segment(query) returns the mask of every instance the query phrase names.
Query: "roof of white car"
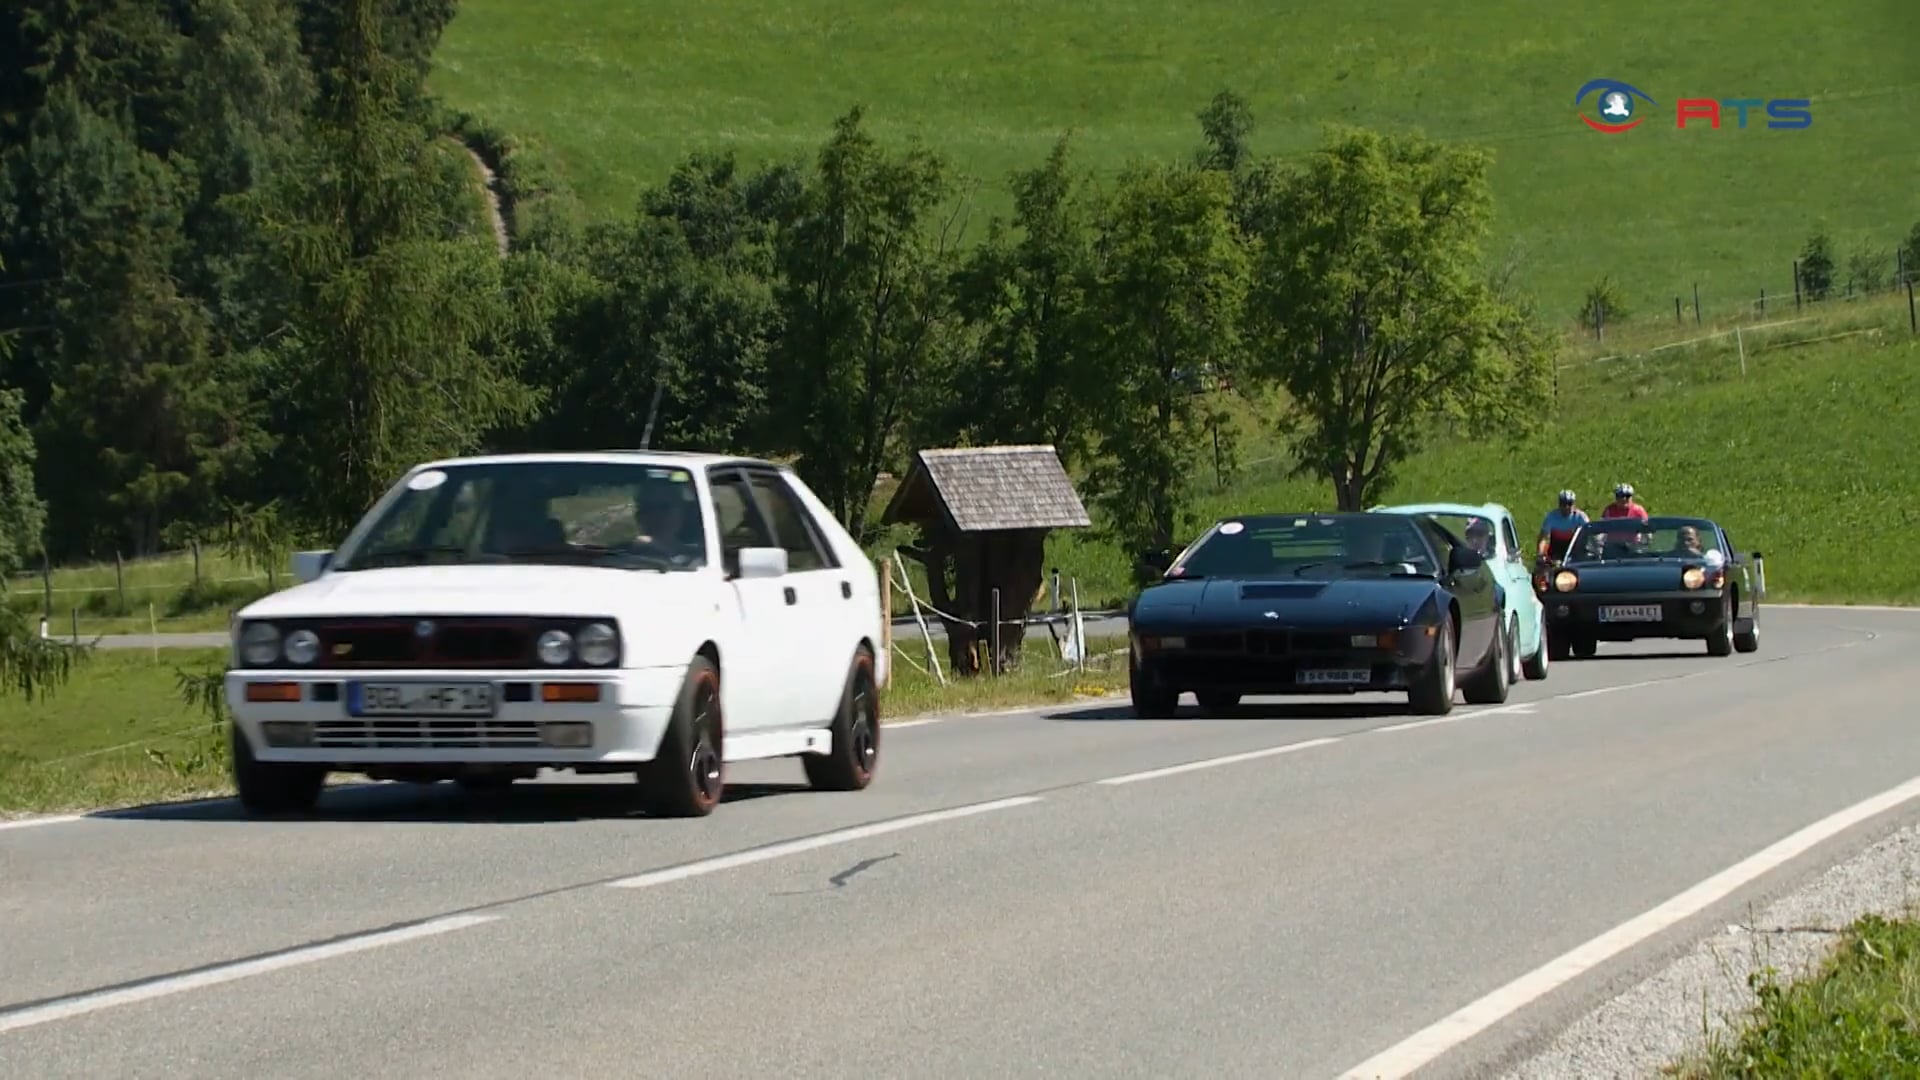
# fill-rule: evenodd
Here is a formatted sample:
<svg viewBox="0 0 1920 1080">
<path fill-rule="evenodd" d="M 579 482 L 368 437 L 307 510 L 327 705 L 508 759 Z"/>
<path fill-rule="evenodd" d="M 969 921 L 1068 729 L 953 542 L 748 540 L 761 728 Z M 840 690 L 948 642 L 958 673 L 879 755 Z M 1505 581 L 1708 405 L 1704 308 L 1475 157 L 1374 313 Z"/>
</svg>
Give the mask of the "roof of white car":
<svg viewBox="0 0 1920 1080">
<path fill-rule="evenodd" d="M 416 469 L 442 468 L 461 465 L 524 464 L 552 462 L 603 464 L 648 464 L 675 465 L 695 469 L 727 464 L 779 467 L 765 460 L 735 455 L 698 452 L 655 450 L 605 450 L 607 451 L 542 452 L 473 456 L 443 459 L 419 464 Z"/>
</svg>

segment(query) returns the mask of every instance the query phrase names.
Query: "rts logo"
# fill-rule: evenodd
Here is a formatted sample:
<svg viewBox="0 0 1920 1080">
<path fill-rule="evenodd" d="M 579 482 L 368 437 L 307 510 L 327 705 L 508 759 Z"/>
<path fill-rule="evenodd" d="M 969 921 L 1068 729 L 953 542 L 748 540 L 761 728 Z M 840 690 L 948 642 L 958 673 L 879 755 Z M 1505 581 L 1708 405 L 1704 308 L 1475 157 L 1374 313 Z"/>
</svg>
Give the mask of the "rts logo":
<svg viewBox="0 0 1920 1080">
<path fill-rule="evenodd" d="M 1812 122 L 1809 99 L 1736 99 L 1682 98 L 1675 102 L 1676 128 L 1686 129 L 1689 121 L 1704 122 L 1713 129 L 1720 128 L 1723 108 L 1737 111 L 1737 127 L 1746 129 L 1750 110 L 1765 108 L 1768 128 L 1794 130 L 1808 128 Z M 1638 127 L 1647 118 L 1639 114 L 1635 98 L 1649 106 L 1656 106 L 1654 100 L 1631 84 L 1599 77 L 1584 84 L 1576 94 L 1575 105 L 1584 108 L 1583 101 L 1594 93 L 1597 117 L 1579 113 L 1580 119 L 1594 130 L 1606 133 L 1619 133 Z"/>
</svg>

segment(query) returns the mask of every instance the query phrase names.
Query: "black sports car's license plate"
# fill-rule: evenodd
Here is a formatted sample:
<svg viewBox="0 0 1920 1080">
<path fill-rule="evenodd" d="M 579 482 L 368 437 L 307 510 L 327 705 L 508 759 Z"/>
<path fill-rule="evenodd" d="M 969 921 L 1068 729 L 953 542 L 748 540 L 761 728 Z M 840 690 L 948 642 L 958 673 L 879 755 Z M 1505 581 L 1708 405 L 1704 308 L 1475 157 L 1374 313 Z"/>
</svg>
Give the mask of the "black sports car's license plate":
<svg viewBox="0 0 1920 1080">
<path fill-rule="evenodd" d="M 1369 668 L 1335 668 L 1333 669 L 1301 669 L 1296 676 L 1297 682 L 1302 685 L 1349 685 L 1369 683 L 1373 674 Z"/>
</svg>

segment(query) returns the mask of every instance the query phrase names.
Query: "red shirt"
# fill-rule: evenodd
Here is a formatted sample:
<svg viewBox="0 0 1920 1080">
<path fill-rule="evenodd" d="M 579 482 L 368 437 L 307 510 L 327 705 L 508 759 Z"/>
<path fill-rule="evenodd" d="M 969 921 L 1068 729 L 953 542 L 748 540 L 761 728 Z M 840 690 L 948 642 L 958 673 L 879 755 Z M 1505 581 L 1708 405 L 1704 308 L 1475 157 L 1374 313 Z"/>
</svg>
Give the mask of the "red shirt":
<svg viewBox="0 0 1920 1080">
<path fill-rule="evenodd" d="M 1601 515 L 1603 519 L 1610 519 L 1633 518 L 1641 520 L 1648 520 L 1648 511 L 1640 504 L 1631 502 L 1624 506 L 1616 502 L 1608 504 L 1604 509 Z"/>
</svg>

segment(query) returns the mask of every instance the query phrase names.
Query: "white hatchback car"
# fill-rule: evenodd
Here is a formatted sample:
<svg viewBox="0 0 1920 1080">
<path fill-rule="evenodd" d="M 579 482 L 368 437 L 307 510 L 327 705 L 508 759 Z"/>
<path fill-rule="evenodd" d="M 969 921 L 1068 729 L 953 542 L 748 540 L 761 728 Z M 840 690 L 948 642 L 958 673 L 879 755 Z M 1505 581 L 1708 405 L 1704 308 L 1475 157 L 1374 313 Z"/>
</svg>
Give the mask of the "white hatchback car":
<svg viewBox="0 0 1920 1080">
<path fill-rule="evenodd" d="M 260 599 L 236 614 L 225 692 L 233 717 L 233 772 L 240 799 L 251 813 L 304 810 L 315 804 L 330 770 L 384 779 L 490 785 L 533 776 L 542 768 L 635 773 L 648 811 L 664 816 L 705 816 L 721 801 L 728 762 L 799 755 L 814 787 L 862 790 L 873 778 L 880 744 L 878 694 L 887 666 L 877 572 L 854 539 L 792 470 L 763 461 L 713 455 L 639 451 L 470 457 L 423 464 L 410 471 L 369 510 L 336 551 L 296 555 L 297 586 Z"/>
</svg>

